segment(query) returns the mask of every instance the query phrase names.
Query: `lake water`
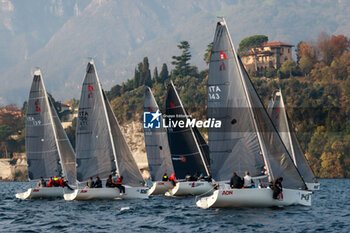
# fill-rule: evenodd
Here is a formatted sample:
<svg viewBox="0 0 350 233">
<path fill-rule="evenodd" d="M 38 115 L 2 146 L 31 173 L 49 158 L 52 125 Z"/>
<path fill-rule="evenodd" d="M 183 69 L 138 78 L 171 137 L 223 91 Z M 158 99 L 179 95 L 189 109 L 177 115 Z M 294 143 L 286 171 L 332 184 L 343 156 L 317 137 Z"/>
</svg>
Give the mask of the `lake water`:
<svg viewBox="0 0 350 233">
<path fill-rule="evenodd" d="M 333 180 L 321 180 L 321 190 L 314 193 L 311 207 L 293 206 L 282 208 L 271 208 L 257 209 L 253 208 L 239 209 L 210 209 L 204 210 L 196 207 L 194 197 L 182 198 L 172 198 L 161 196 L 151 197 L 147 200 L 119 201 L 94 201 L 68 202 L 60 199 L 52 200 L 19 200 L 15 198 L 15 193 L 24 191 L 28 188 L 29 183 L 10 182 L 0 183 L 0 232 L 44 232 L 48 231 L 71 232 L 104 232 L 109 231 L 120 232 L 251 232 L 350 232 L 350 179 L 335 179 Z"/>
</svg>

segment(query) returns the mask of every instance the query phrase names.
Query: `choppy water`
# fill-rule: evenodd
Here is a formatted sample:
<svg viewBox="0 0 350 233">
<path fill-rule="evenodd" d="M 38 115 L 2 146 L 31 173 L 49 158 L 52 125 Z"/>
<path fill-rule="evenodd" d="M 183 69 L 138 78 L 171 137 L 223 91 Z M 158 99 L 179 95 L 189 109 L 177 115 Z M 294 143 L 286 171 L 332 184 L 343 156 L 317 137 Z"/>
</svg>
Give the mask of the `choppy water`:
<svg viewBox="0 0 350 233">
<path fill-rule="evenodd" d="M 26 190 L 29 183 L 0 183 L 0 232 L 38 232 L 54 231 L 65 232 L 104 232 L 108 231 L 119 232 L 215 232 L 311 232 L 317 231 L 324 232 L 350 232 L 350 179 L 340 179 L 338 180 L 321 180 L 321 190 L 314 194 L 312 207 L 293 206 L 284 208 L 246 209 L 211 209 L 203 210 L 196 207 L 194 198 L 170 198 L 161 196 L 151 197 L 147 200 L 119 201 L 98 201 L 68 202 L 60 199 L 52 200 L 17 200 L 14 193 Z"/>
</svg>

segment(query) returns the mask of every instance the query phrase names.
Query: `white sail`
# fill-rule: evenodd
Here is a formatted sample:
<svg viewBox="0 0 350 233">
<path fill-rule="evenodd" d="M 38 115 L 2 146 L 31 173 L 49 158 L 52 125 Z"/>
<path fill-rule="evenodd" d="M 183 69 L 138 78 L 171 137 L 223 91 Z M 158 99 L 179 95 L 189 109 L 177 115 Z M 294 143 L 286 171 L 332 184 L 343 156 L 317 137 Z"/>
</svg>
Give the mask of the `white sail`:
<svg viewBox="0 0 350 233">
<path fill-rule="evenodd" d="M 208 90 L 208 118 L 217 113 L 224 123 L 222 128 L 217 132 L 213 130 L 209 132 L 209 146 L 211 151 L 212 167 L 213 174 L 218 174 L 218 176 L 227 176 L 222 178 L 226 178 L 230 175 L 228 169 L 223 170 L 221 166 L 228 167 L 227 163 L 231 165 L 231 171 L 234 170 L 242 171 L 241 166 L 250 167 L 249 171 L 254 171 L 255 166 L 258 170 L 261 163 L 261 158 L 257 155 L 259 148 L 263 158 L 270 182 L 277 177 L 284 177 L 284 186 L 297 189 L 306 187 L 303 180 L 295 166 L 278 133 L 275 129 L 250 79 L 234 49 L 225 21 L 217 23 L 209 69 Z M 219 172 L 225 172 L 229 174 L 219 174 Z M 227 148 L 226 144 L 233 147 Z"/>
<path fill-rule="evenodd" d="M 77 155 L 77 177 L 79 181 L 85 181 L 92 177 L 98 176 L 102 179 L 106 179 L 110 175 L 123 176 L 125 184 L 134 185 L 140 185 L 143 181 L 141 174 L 121 132 L 119 125 L 107 99 L 104 94 L 93 62 L 91 60 L 87 66 L 86 74 L 82 88 L 77 125 L 77 147 L 76 151 Z"/>
<path fill-rule="evenodd" d="M 28 175 L 29 179 L 38 179 L 41 177 L 47 178 L 55 176 L 66 176 L 71 182 L 75 182 L 75 156 L 72 148 L 55 110 L 52 104 L 49 100 L 42 78 L 41 72 L 39 70 L 34 73 L 32 85 L 30 92 L 27 106 L 26 123 L 26 148 L 28 168 Z"/>
<path fill-rule="evenodd" d="M 116 157 L 110 130 L 109 122 L 106 110 L 105 102 L 103 97 L 102 90 L 93 62 L 92 61 L 87 64 L 86 73 L 82 87 L 77 123 L 76 147 L 77 173 L 77 180 L 81 182 L 89 179 L 89 177 L 94 177 L 98 176 L 102 179 L 106 179 L 110 174 L 117 175 Z"/>
<path fill-rule="evenodd" d="M 69 181 L 69 183 L 75 183 L 76 181 L 76 172 L 75 153 L 70 142 L 68 137 L 63 127 L 55 109 L 53 105 L 50 100 L 50 105 L 51 109 L 52 117 L 55 128 L 57 140 L 57 145 L 61 154 L 61 163 L 63 170 L 63 174 L 65 178 L 65 179 Z"/>
<path fill-rule="evenodd" d="M 153 181 L 161 181 L 164 173 L 170 174 L 174 173 L 173 165 L 171 160 L 171 156 L 169 147 L 167 133 L 165 128 L 161 127 L 160 129 L 149 129 L 144 128 L 144 132 L 146 149 L 148 161 L 151 177 Z M 147 86 L 145 93 L 144 112 L 156 112 L 160 110 L 153 95 L 151 89 Z M 160 114 L 159 119 L 162 123 L 162 117 Z"/>
<path fill-rule="evenodd" d="M 287 115 L 282 94 L 281 91 L 277 91 L 274 95 L 274 97 L 270 99 L 268 107 L 268 112 L 270 117 L 272 121 L 279 133 L 288 151 L 292 156 L 293 160 L 305 182 L 307 183 L 311 183 L 318 182 L 314 175 L 312 170 L 308 163 L 308 162 L 300 146 L 292 127 Z"/>
</svg>

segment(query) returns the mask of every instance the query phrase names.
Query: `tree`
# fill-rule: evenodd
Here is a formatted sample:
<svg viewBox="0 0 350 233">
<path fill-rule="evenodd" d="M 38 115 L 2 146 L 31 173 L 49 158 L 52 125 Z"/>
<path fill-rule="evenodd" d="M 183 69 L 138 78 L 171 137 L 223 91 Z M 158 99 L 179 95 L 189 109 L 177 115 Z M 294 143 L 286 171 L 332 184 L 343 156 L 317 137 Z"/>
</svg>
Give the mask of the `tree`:
<svg viewBox="0 0 350 233">
<path fill-rule="evenodd" d="M 116 97 L 121 95 L 121 92 L 122 86 L 117 84 L 118 85 L 113 86 L 110 91 L 106 92 L 106 94 L 109 100 L 116 98 Z"/>
<path fill-rule="evenodd" d="M 321 56 L 323 62 L 328 66 L 332 63 L 333 59 L 342 55 L 345 51 L 349 49 L 349 44 L 348 40 L 344 35 L 340 35 L 336 36 L 335 35 L 329 36 L 326 32 L 322 32 L 319 36 L 317 42 L 317 49 L 319 53 Z"/>
<path fill-rule="evenodd" d="M 203 61 L 204 60 L 208 66 L 209 62 L 210 64 L 210 59 L 213 47 L 213 42 L 209 43 L 211 44 L 208 44 L 206 51 L 204 55 Z"/>
<path fill-rule="evenodd" d="M 164 63 L 163 63 L 161 71 L 159 77 L 160 78 L 160 82 L 162 82 L 162 83 L 166 80 L 168 79 L 169 75 L 168 69 L 166 64 Z"/>
<path fill-rule="evenodd" d="M 256 35 L 248 37 L 247 37 L 242 40 L 239 44 L 238 51 L 239 56 L 241 56 L 241 58 L 244 54 L 252 49 L 260 46 L 268 41 L 268 37 L 264 35 Z"/>
<path fill-rule="evenodd" d="M 264 74 L 265 72 L 265 77 L 270 78 L 272 78 L 276 76 L 277 72 L 277 70 L 273 67 L 269 67 L 265 70 Z"/>
<path fill-rule="evenodd" d="M 305 75 L 308 75 L 311 71 L 316 63 L 317 63 L 316 51 L 312 48 L 312 46 L 304 42 L 299 42 L 297 48 L 297 60 L 302 73 Z"/>
<path fill-rule="evenodd" d="M 179 56 L 172 56 L 173 61 L 170 63 L 175 66 L 174 71 L 173 69 L 173 74 L 176 76 L 185 77 L 183 76 L 189 75 L 191 70 L 189 62 L 191 58 L 191 54 L 189 50 L 190 48 L 190 46 L 188 42 L 186 41 L 181 41 L 179 45 L 177 47 L 182 50 L 182 54 Z"/>
<path fill-rule="evenodd" d="M 292 60 L 288 60 L 284 62 L 279 70 L 281 72 L 288 77 L 292 76 L 297 70 L 297 66 L 295 62 Z"/>
<path fill-rule="evenodd" d="M 149 67 L 148 57 L 144 57 L 142 65 L 141 76 L 144 81 L 144 82 L 139 86 L 144 85 L 151 87 L 152 86 L 152 82 L 151 73 Z"/>
<path fill-rule="evenodd" d="M 68 137 L 73 148 L 75 148 L 75 140 L 76 130 L 77 118 L 75 117 L 72 121 L 72 125 L 66 128 L 65 130 Z"/>
<path fill-rule="evenodd" d="M 301 57 L 299 61 L 299 66 L 301 71 L 304 75 L 308 75 L 311 71 L 313 69 L 314 63 L 309 57 Z"/>
<path fill-rule="evenodd" d="M 153 73 L 153 82 L 158 83 L 160 81 L 159 78 L 157 67 L 155 67 Z"/>
<path fill-rule="evenodd" d="M 345 52 L 342 56 L 334 58 L 334 59 L 332 62 L 330 67 L 331 67 L 332 72 L 337 80 L 346 80 L 350 75 L 350 69 L 349 71 L 350 63 L 350 51 Z"/>
<path fill-rule="evenodd" d="M 5 156 L 7 157 L 7 145 L 6 147 L 7 141 L 9 137 L 13 132 L 13 130 L 8 125 L 4 124 L 3 124 L 1 125 L 0 126 L 0 144 L 2 148 L 3 146 Z"/>
</svg>

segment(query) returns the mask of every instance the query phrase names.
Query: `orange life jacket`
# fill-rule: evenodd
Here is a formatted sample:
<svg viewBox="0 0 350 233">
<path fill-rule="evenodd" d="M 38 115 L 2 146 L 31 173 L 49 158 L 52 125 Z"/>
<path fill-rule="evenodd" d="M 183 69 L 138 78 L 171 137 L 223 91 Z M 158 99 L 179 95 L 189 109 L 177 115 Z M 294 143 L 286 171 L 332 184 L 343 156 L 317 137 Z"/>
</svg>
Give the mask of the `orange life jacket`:
<svg viewBox="0 0 350 233">
<path fill-rule="evenodd" d="M 53 180 L 51 178 L 48 183 L 47 187 L 52 187 Z"/>
<path fill-rule="evenodd" d="M 169 181 L 174 181 L 176 183 L 175 177 L 175 173 L 174 173 L 169 177 Z"/>
<path fill-rule="evenodd" d="M 64 187 L 64 180 L 61 178 L 59 181 L 59 183 L 60 187 Z"/>
<path fill-rule="evenodd" d="M 122 180 L 124 180 L 120 177 L 119 177 L 116 182 L 116 184 L 122 184 Z"/>
</svg>

